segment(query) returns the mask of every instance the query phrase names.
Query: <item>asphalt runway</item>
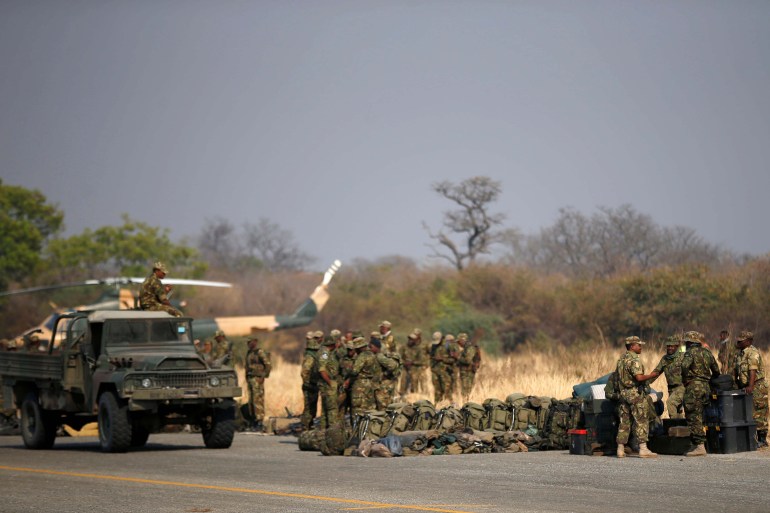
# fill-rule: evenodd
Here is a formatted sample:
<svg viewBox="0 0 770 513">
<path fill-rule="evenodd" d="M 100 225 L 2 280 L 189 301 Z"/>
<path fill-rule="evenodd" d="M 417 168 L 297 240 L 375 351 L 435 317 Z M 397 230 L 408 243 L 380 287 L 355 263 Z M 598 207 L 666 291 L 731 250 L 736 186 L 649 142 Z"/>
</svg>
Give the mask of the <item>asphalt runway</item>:
<svg viewBox="0 0 770 513">
<path fill-rule="evenodd" d="M 564 451 L 389 458 L 325 457 L 319 453 L 299 451 L 294 437 L 238 434 L 230 450 L 205 450 L 200 435 L 181 433 L 152 435 L 146 447 L 123 454 L 102 454 L 94 437 L 58 438 L 52 450 L 26 450 L 19 436 L 0 436 L 0 483 L 3 491 L 0 512 L 71 513 L 95 512 L 126 513 L 147 512 L 200 513 L 285 512 L 418 511 L 490 513 L 499 512 L 708 512 L 717 511 L 770 512 L 770 451 L 690 458 L 670 455 L 652 459 L 576 456 Z"/>
</svg>

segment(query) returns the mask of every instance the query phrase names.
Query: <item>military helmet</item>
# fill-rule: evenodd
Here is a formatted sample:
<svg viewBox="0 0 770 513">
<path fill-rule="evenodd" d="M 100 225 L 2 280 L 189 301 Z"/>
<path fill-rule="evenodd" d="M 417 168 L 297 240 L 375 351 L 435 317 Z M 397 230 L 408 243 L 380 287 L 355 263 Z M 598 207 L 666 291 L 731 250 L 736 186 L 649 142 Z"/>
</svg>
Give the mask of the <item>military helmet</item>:
<svg viewBox="0 0 770 513">
<path fill-rule="evenodd" d="M 354 349 L 358 349 L 366 347 L 368 343 L 364 337 L 357 337 L 351 342 L 354 348 Z"/>
<path fill-rule="evenodd" d="M 164 273 L 168 275 L 168 271 L 167 268 L 164 263 L 160 261 L 156 261 L 153 265 L 153 270 L 159 270 Z"/>
<path fill-rule="evenodd" d="M 337 329 L 332 329 L 329 334 L 332 338 L 339 337 L 341 336 L 341 331 Z"/>
<path fill-rule="evenodd" d="M 314 332 L 313 333 L 313 338 L 321 340 L 322 338 L 323 340 L 324 335 L 323 331 L 318 330 Z"/>
<path fill-rule="evenodd" d="M 445 341 L 447 342 L 451 342 L 455 341 L 455 337 L 451 334 L 447 334 L 444 338 Z"/>
<path fill-rule="evenodd" d="M 458 334 L 457 339 L 459 341 L 467 341 L 469 337 L 468 338 L 468 334 L 463 332 L 463 333 Z"/>
<path fill-rule="evenodd" d="M 625 338 L 625 345 L 637 344 L 644 345 L 646 344 L 646 342 L 642 340 L 637 336 L 630 336 Z"/>
<path fill-rule="evenodd" d="M 684 334 L 683 341 L 686 343 L 696 343 L 700 344 L 701 342 L 701 335 L 699 332 L 695 331 L 689 331 Z"/>
<path fill-rule="evenodd" d="M 736 339 L 736 341 L 740 342 L 749 339 L 753 340 L 753 333 L 750 331 L 744 330 L 740 332 L 740 333 Z"/>
</svg>

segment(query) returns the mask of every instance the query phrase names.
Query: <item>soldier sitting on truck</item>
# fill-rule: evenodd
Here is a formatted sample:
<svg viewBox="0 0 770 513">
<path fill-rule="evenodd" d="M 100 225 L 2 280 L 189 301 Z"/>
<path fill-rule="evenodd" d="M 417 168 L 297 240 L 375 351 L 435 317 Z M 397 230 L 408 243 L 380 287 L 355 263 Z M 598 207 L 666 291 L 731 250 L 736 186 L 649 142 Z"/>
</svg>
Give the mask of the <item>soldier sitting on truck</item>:
<svg viewBox="0 0 770 513">
<path fill-rule="evenodd" d="M 140 297 L 140 305 L 142 310 L 159 311 L 164 311 L 176 317 L 181 317 L 182 313 L 172 306 L 168 298 L 172 288 L 172 285 L 163 285 L 161 281 L 167 275 L 167 268 L 162 262 L 158 261 L 153 264 L 152 273 L 143 281 Z"/>
</svg>

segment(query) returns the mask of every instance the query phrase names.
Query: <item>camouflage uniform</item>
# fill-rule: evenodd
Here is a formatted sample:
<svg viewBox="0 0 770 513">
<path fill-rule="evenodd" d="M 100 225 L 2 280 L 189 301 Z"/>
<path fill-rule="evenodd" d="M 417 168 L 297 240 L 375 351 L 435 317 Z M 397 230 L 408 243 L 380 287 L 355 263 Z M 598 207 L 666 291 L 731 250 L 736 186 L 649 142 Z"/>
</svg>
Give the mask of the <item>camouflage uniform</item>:
<svg viewBox="0 0 770 513">
<path fill-rule="evenodd" d="M 321 398 L 321 404 L 322 412 L 319 426 L 323 429 L 338 425 L 340 420 L 338 406 L 338 389 L 340 374 L 340 363 L 337 358 L 335 349 L 333 345 L 326 345 L 319 350 L 318 356 L 319 390 Z M 330 379 L 330 384 L 320 375 L 323 371 Z"/>
<path fill-rule="evenodd" d="M 368 347 L 362 338 L 363 347 L 357 342 L 357 348 L 362 347 L 363 349 L 357 356 L 351 371 L 351 415 L 355 416 L 364 412 L 375 408 L 375 391 L 380 384 L 381 376 L 381 367 L 377 360 L 376 356 Z"/>
<path fill-rule="evenodd" d="M 717 362 L 711 352 L 706 348 L 698 344 L 701 338 L 697 332 L 688 332 L 685 336 L 685 342 L 695 342 L 695 345 L 689 344 L 681 363 L 682 375 L 682 380 L 685 386 L 684 403 L 685 415 L 690 432 L 692 442 L 697 446 L 703 445 L 706 440 L 703 427 L 703 417 L 704 409 L 709 400 L 710 394 L 710 386 L 709 381 L 712 377 L 720 374 Z"/>
<path fill-rule="evenodd" d="M 457 364 L 461 348 L 459 344 L 452 338 L 449 340 L 444 340 L 447 345 L 448 358 L 445 359 L 445 363 L 450 380 L 449 387 L 449 391 L 445 393 L 445 399 L 450 400 L 458 389 L 459 379 L 459 368 Z"/>
<path fill-rule="evenodd" d="M 627 445 L 632 428 L 637 439 L 640 444 L 647 442 L 649 429 L 649 417 L 647 395 L 644 391 L 644 384 L 636 381 L 635 376 L 644 374 L 644 367 L 638 355 L 629 349 L 618 361 L 616 367 L 618 375 L 618 385 L 620 389 L 620 399 L 618 407 L 618 413 L 620 420 L 616 440 L 618 444 Z"/>
<path fill-rule="evenodd" d="M 683 407 L 685 387 L 682 382 L 681 363 L 685 354 L 678 350 L 674 354 L 670 355 L 666 354 L 661 359 L 654 371 L 660 374 L 665 374 L 668 386 L 668 392 L 669 396 L 666 405 L 670 418 L 684 418 L 684 412 L 679 410 Z"/>
<path fill-rule="evenodd" d="M 376 409 L 383 410 L 393 402 L 397 380 L 401 373 L 401 358 L 398 352 L 383 352 L 376 353 L 377 361 L 381 368 L 381 381 L 375 392 Z"/>
<path fill-rule="evenodd" d="M 381 328 L 386 328 L 386 330 L 383 334 L 382 329 L 378 336 L 385 351 L 389 352 L 395 352 L 397 348 L 396 347 L 395 340 L 391 330 L 391 323 L 388 321 L 383 321 L 380 325 Z"/>
<path fill-rule="evenodd" d="M 738 354 L 734 370 L 734 378 L 739 388 L 746 388 L 749 384 L 749 374 L 752 369 L 756 372 L 753 393 L 753 419 L 756 423 L 758 432 L 768 433 L 768 386 L 765 374 L 763 362 L 761 354 L 757 348 L 751 345 L 741 350 Z"/>
<path fill-rule="evenodd" d="M 467 401 L 473 388 L 475 375 L 475 370 L 474 361 L 478 348 L 471 343 L 466 341 L 462 351 L 459 356 L 457 363 L 459 368 L 459 372 L 461 385 L 461 393 L 464 401 Z"/>
<path fill-rule="evenodd" d="M 219 360 L 223 363 L 226 363 L 232 357 L 232 348 L 230 342 L 225 338 L 225 334 L 221 331 L 217 331 L 213 340 L 212 341 L 212 356 L 214 360 Z"/>
<path fill-rule="evenodd" d="M 253 427 L 260 429 L 265 415 L 264 398 L 264 380 L 269 377 L 272 367 L 270 353 L 257 345 L 250 345 L 245 359 L 246 363 L 246 374 L 249 390 L 250 399 L 249 406 L 250 413 L 255 424 Z"/>
<path fill-rule="evenodd" d="M 140 294 L 140 305 L 143 310 L 156 311 L 164 311 L 176 317 L 182 316 L 181 312 L 173 307 L 164 303 L 168 302 L 168 298 L 166 293 L 165 288 L 160 280 L 154 271 L 143 281 Z M 160 269 L 160 263 L 155 263 L 156 269 Z M 165 271 L 165 266 L 161 270 Z"/>
<path fill-rule="evenodd" d="M 313 421 L 317 414 L 318 401 L 319 395 L 318 383 L 319 377 L 317 371 L 318 367 L 316 362 L 318 355 L 318 346 L 313 336 L 309 338 L 307 348 L 304 355 L 301 367 L 302 388 L 304 403 L 304 408 L 301 417 L 301 422 L 305 430 L 311 430 Z M 308 335 L 314 335 L 311 331 Z"/>
<path fill-rule="evenodd" d="M 448 342 L 440 340 L 436 343 L 435 339 L 430 352 L 431 363 L 431 371 L 434 389 L 434 402 L 435 404 L 444 399 L 451 399 L 451 380 L 449 371 L 452 367 L 447 365 L 446 361 L 452 363 L 453 361 L 449 354 L 448 347 Z"/>
<path fill-rule="evenodd" d="M 348 342 L 341 347 L 345 351 L 343 356 L 339 358 L 340 366 L 341 383 L 343 384 L 340 388 L 340 394 L 342 398 L 338 397 L 338 404 L 339 418 L 344 419 L 346 413 L 351 414 L 351 393 L 350 386 L 344 389 L 344 384 L 347 380 L 351 378 L 352 372 L 356 358 L 355 352 L 349 349 L 354 349 L 352 343 Z"/>
</svg>

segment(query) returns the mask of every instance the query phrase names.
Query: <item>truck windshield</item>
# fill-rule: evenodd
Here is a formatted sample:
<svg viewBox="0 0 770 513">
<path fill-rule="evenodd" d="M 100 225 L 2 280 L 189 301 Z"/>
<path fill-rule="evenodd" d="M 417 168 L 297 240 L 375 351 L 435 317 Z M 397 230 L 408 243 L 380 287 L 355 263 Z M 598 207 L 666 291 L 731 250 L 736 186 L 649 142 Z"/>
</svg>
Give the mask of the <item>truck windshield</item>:
<svg viewBox="0 0 770 513">
<path fill-rule="evenodd" d="M 174 341 L 187 343 L 191 343 L 188 322 L 171 319 L 155 320 L 115 320 L 105 323 L 104 340 L 109 344 L 149 344 L 161 342 L 170 342 Z"/>
</svg>

